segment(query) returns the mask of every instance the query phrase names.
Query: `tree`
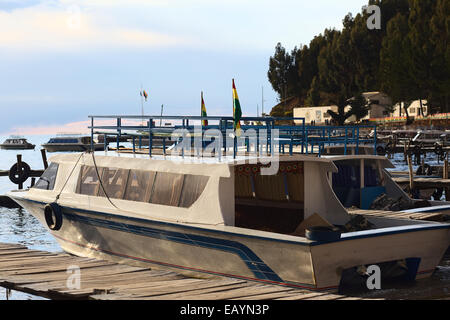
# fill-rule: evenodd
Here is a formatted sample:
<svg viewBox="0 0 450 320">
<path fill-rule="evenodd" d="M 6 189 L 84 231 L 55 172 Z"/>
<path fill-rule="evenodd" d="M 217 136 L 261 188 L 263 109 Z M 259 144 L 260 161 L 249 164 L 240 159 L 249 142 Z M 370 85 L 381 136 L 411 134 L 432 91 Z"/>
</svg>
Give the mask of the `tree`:
<svg viewBox="0 0 450 320">
<path fill-rule="evenodd" d="M 295 60 L 296 48 L 293 52 L 294 56 L 286 52 L 285 48 L 279 42 L 276 47 L 274 56 L 270 58 L 269 65 L 268 78 L 273 88 L 278 94 L 281 100 L 288 98 L 291 94 L 296 92 L 296 88 L 298 85 L 298 79 L 297 72 L 295 66 Z"/>
<path fill-rule="evenodd" d="M 430 40 L 431 34 L 431 20 L 435 8 L 436 0 L 410 0 L 410 12 L 408 21 L 409 29 L 408 38 L 411 44 L 410 61 L 408 68 L 411 77 L 414 83 L 415 89 L 415 99 L 420 99 L 420 106 L 421 114 L 423 115 L 422 99 L 432 95 L 434 85 L 433 69 L 432 65 L 435 47 Z"/>
<path fill-rule="evenodd" d="M 306 105 L 311 106 L 311 107 L 318 106 L 320 102 L 320 92 L 319 81 L 317 76 L 315 76 L 311 84 L 311 87 L 307 95 L 306 102 L 305 100 Z"/>
<path fill-rule="evenodd" d="M 368 114 L 370 110 L 370 104 L 367 100 L 362 94 L 363 93 L 358 93 L 354 98 L 350 99 L 349 104 L 351 108 L 350 109 L 351 114 L 354 115 L 358 123 L 363 118 L 368 115 Z"/>
<path fill-rule="evenodd" d="M 412 49 L 408 38 L 409 28 L 407 17 L 400 13 L 387 24 L 387 35 L 383 40 L 380 58 L 381 90 L 390 96 L 394 104 L 415 99 L 412 88 L 414 88 L 414 83 L 409 74 L 409 53 Z M 404 111 L 407 115 L 407 123 L 410 123 L 409 115 L 406 106 Z"/>
<path fill-rule="evenodd" d="M 335 114 L 341 124 L 348 114 L 345 110 L 348 99 L 361 92 L 374 91 L 382 91 L 390 96 L 394 103 L 423 99 L 427 99 L 428 113 L 450 111 L 450 46 L 448 42 L 450 38 L 450 0 L 369 0 L 368 5 L 378 5 L 381 10 L 381 30 L 369 30 L 366 25 L 370 14 L 363 10 L 355 16 L 348 14 L 343 18 L 343 30 L 325 29 L 323 33 L 313 38 L 308 45 L 301 45 L 289 53 L 279 43 L 276 47 L 274 56 L 270 58 L 268 77 L 274 89 L 282 100 L 295 97 L 298 103 L 311 106 L 336 104 L 339 110 Z"/>
</svg>

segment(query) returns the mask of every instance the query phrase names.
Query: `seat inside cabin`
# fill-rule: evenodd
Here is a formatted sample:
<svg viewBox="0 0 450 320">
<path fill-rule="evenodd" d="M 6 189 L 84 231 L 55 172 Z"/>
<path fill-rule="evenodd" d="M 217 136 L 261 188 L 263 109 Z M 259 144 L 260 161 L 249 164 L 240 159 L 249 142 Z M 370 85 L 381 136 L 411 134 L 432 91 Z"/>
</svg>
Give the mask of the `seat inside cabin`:
<svg viewBox="0 0 450 320">
<path fill-rule="evenodd" d="M 235 167 L 235 226 L 245 228 L 285 234 L 289 234 L 293 233 L 304 219 L 304 167 L 303 162 L 280 162 L 278 171 L 276 175 L 265 175 L 261 174 L 261 169 L 265 167 L 260 164 L 250 164 L 240 165 Z"/>
</svg>

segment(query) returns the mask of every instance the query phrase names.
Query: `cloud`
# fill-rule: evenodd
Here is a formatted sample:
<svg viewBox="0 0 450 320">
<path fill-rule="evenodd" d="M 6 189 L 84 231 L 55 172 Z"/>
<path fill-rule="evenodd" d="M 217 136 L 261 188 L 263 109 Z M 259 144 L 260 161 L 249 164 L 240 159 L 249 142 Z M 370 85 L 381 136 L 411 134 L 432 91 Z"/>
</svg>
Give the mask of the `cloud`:
<svg viewBox="0 0 450 320">
<path fill-rule="evenodd" d="M 90 134 L 90 129 L 88 128 L 90 125 L 90 120 L 73 122 L 64 124 L 52 125 L 26 126 L 12 128 L 9 132 L 2 134 L 3 135 L 45 135 L 68 134 Z M 94 125 L 106 126 L 117 125 L 113 120 L 96 120 Z M 127 120 L 123 120 L 122 123 L 124 125 L 139 125 L 142 123 L 139 121 Z"/>
<path fill-rule="evenodd" d="M 96 11 L 86 10 L 76 4 L 43 2 L 30 7 L 20 8 L 10 11 L 0 11 L 0 48 L 12 50 L 37 50 L 46 51 L 50 50 L 63 51 L 82 50 L 96 48 L 122 48 L 126 47 L 137 48 L 146 48 L 165 47 L 189 44 L 192 40 L 187 38 L 154 31 L 147 28 L 129 27 L 108 23 L 108 17 L 104 17 Z"/>
</svg>

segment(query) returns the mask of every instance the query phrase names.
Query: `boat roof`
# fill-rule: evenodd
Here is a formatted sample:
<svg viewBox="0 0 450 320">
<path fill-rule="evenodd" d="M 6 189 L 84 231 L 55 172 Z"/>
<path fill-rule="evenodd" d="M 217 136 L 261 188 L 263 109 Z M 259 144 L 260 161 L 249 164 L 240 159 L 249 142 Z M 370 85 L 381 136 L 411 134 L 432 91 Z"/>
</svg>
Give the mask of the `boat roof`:
<svg viewBox="0 0 450 320">
<path fill-rule="evenodd" d="M 270 166 L 274 161 L 285 162 L 299 161 L 300 162 L 314 162 L 319 164 L 324 167 L 327 171 L 338 172 L 337 168 L 333 162 L 327 158 L 308 155 L 280 155 L 274 158 L 269 157 L 243 156 L 238 156 L 234 159 L 233 156 L 224 156 L 220 158 L 212 157 L 170 156 L 154 155 L 150 158 L 148 154 L 119 153 L 115 151 L 99 151 L 94 153 L 95 160 L 95 164 L 100 167 L 105 167 L 131 169 L 154 170 L 163 172 L 167 172 L 229 177 L 230 175 L 230 168 L 241 165 L 257 163 Z M 70 154 L 60 154 L 52 156 L 48 161 L 58 163 L 74 163 L 79 162 L 86 165 L 94 165 L 94 160 L 91 153 L 72 153 Z"/>
</svg>

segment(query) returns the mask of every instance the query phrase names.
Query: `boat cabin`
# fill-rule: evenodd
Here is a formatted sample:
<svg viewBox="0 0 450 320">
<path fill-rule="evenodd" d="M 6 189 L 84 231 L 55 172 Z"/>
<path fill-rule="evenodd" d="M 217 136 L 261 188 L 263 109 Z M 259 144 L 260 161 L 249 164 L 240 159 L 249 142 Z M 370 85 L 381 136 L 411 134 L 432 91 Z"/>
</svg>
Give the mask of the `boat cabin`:
<svg viewBox="0 0 450 320">
<path fill-rule="evenodd" d="M 91 143 L 91 138 L 90 136 L 78 137 L 66 137 L 60 136 L 62 137 L 55 137 L 50 139 L 47 143 L 48 144 L 86 144 L 86 145 Z"/>
<path fill-rule="evenodd" d="M 231 226 L 287 234 L 293 233 L 302 221 L 315 213 L 319 213 L 325 220 L 341 225 L 349 219 L 346 212 L 330 188 L 326 172 L 336 172 L 336 166 L 329 160 L 304 156 L 281 157 L 276 175 L 264 175 L 263 171 L 271 166 L 260 162 L 251 163 L 234 160 L 219 162 L 204 160 L 197 163 L 181 163 L 174 161 L 138 158 L 124 154 L 116 157 L 99 156 L 85 153 L 57 155 L 51 158 L 51 164 L 31 191 L 30 196 L 34 193 L 41 198 L 46 193 L 50 198 L 59 193 L 61 201 L 73 202 L 85 209 L 122 210 L 132 215 L 171 221 Z"/>
</svg>

